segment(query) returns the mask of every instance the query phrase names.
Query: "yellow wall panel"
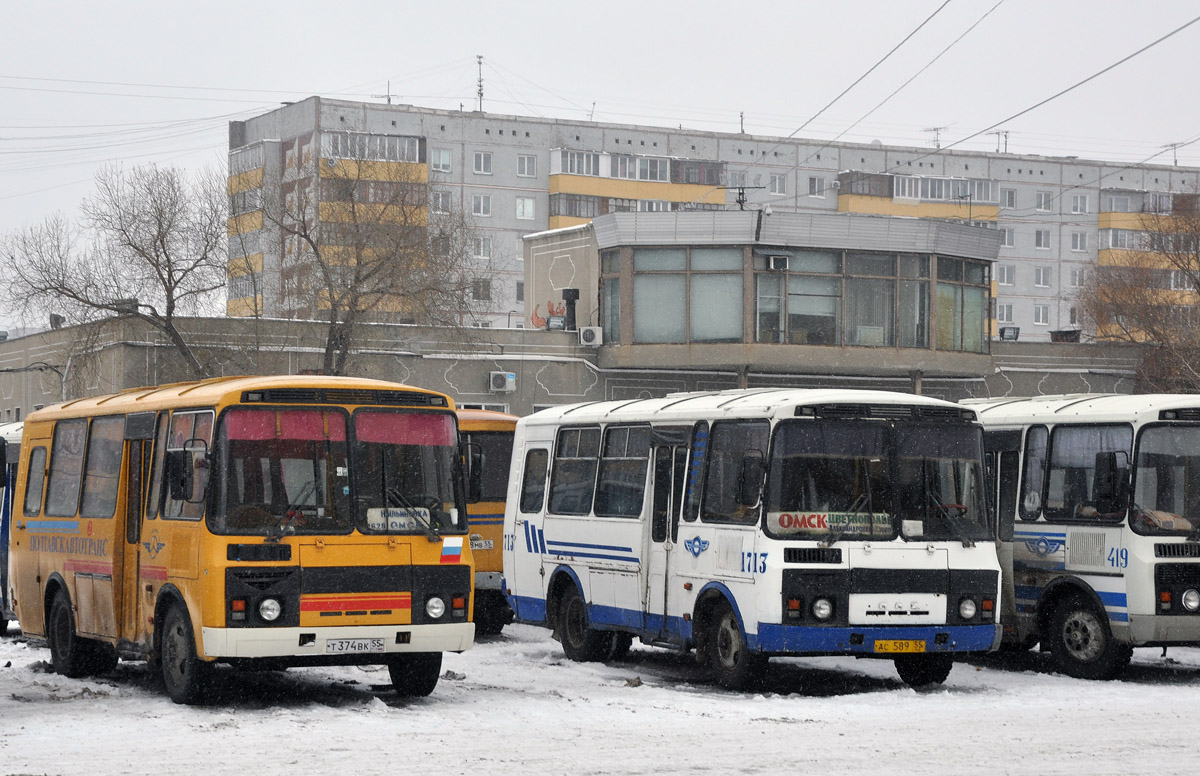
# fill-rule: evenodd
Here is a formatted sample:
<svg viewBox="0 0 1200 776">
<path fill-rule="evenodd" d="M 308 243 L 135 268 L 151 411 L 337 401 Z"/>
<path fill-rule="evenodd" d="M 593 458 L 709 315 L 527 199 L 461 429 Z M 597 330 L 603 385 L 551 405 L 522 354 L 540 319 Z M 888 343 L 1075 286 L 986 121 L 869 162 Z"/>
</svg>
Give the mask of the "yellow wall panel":
<svg viewBox="0 0 1200 776">
<path fill-rule="evenodd" d="M 406 207 L 376 203 L 357 203 L 352 206 L 350 202 L 324 201 L 319 204 L 319 218 L 323 221 L 366 224 L 374 223 L 405 224 L 413 226 L 425 226 L 429 220 L 426 208 Z"/>
<path fill-rule="evenodd" d="M 382 161 L 365 161 L 346 159 L 324 159 L 320 160 L 320 177 L 325 178 L 338 178 L 348 180 L 369 180 L 424 183 L 428 181 L 428 168 L 426 164 Z"/>
<path fill-rule="evenodd" d="M 235 175 L 229 177 L 227 183 L 227 191 L 229 195 L 237 194 L 249 190 L 262 187 L 263 181 L 264 171 L 261 167 Z"/>
<path fill-rule="evenodd" d="M 1102 229 L 1111 228 L 1119 229 L 1140 230 L 1145 229 L 1145 215 L 1141 213 L 1107 212 L 1098 214 L 1098 228 Z"/>
<path fill-rule="evenodd" d="M 262 309 L 262 296 L 258 295 L 255 297 L 247 297 L 239 299 L 227 300 L 227 315 L 230 317 L 251 317 L 261 313 Z"/>
<path fill-rule="evenodd" d="M 988 205 L 963 202 L 931 202 L 897 201 L 890 198 L 850 194 L 838 194 L 838 212 L 906 217 L 991 221 L 998 221 L 998 205 Z"/>
<path fill-rule="evenodd" d="M 549 177 L 549 194 L 561 193 L 629 199 L 658 200 L 677 202 L 694 202 L 720 204 L 725 202 L 725 189 L 716 186 L 696 184 L 681 184 L 651 181 L 640 181 L 599 177 L 556 174 Z"/>
<path fill-rule="evenodd" d="M 227 273 L 229 277 L 236 277 L 254 272 L 261 272 L 263 265 L 263 255 L 261 252 L 244 257 L 230 258 L 227 262 Z"/>
<path fill-rule="evenodd" d="M 591 219 L 578 217 L 562 216 L 552 216 L 549 218 L 548 229 L 554 229 L 585 224 L 589 223 Z"/>
<path fill-rule="evenodd" d="M 227 233 L 230 237 L 241 234 L 244 234 L 262 229 L 263 225 L 263 215 L 262 211 L 253 211 L 239 216 L 227 219 Z"/>
</svg>

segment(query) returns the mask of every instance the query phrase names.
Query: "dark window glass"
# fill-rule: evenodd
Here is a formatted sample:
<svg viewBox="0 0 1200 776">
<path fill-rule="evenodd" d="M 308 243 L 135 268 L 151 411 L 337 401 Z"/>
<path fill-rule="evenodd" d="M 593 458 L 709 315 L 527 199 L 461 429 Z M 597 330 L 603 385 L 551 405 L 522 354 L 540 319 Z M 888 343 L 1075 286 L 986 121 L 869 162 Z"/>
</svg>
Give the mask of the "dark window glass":
<svg viewBox="0 0 1200 776">
<path fill-rule="evenodd" d="M 551 475 L 548 513 L 583 515 L 591 512 L 599 450 L 600 430 L 596 428 L 574 428 L 559 430 L 556 446 L 553 470 Z"/>
<path fill-rule="evenodd" d="M 60 421 L 56 424 L 52 448 L 45 510 L 46 516 L 71 517 L 76 515 L 82 476 L 82 469 L 87 423 L 85 418 Z"/>
<path fill-rule="evenodd" d="M 1025 460 L 1022 481 L 1020 515 L 1023 520 L 1036 520 L 1041 512 L 1044 477 L 1047 451 L 1048 433 L 1044 426 L 1034 426 L 1027 430 L 1025 444 Z"/>
<path fill-rule="evenodd" d="M 714 422 L 711 443 L 711 451 L 706 469 L 702 519 L 706 522 L 726 522 L 752 525 L 758 518 L 758 504 L 740 504 L 745 468 L 742 462 L 752 455 L 765 463 L 769 429 L 769 424 L 763 421 Z"/>
<path fill-rule="evenodd" d="M 124 449 L 123 441 L 125 422 L 125 416 L 96 417 L 91 424 L 87 449 L 86 462 L 79 513 L 81 517 L 108 518 L 113 516 L 118 494 L 120 473 Z"/>
<path fill-rule="evenodd" d="M 698 518 L 700 506 L 701 478 L 706 463 L 709 441 L 709 424 L 705 421 L 698 421 L 693 428 L 691 447 L 691 457 L 686 484 L 686 497 L 683 517 L 685 521 L 694 521 Z"/>
<path fill-rule="evenodd" d="M 533 449 L 527 453 L 524 467 L 520 505 L 520 512 L 528 514 L 535 514 L 541 511 L 544 500 L 548 469 L 549 453 L 544 449 Z"/>
<path fill-rule="evenodd" d="M 481 488 L 480 501 L 504 501 L 507 495 L 507 486 L 512 454 L 513 433 L 504 431 L 482 432 L 476 431 L 465 435 L 467 443 L 479 446 L 482 457 L 480 482 Z"/>
<path fill-rule="evenodd" d="M 896 257 L 890 255 L 849 253 L 846 257 L 846 271 L 848 275 L 863 275 L 896 276 Z"/>
<path fill-rule="evenodd" d="M 154 519 L 158 516 L 163 503 L 163 470 L 168 438 L 168 413 L 160 412 L 156 420 L 157 426 L 155 436 L 149 489 L 148 487 L 145 515 L 146 519 Z"/>
<path fill-rule="evenodd" d="M 646 478 L 647 459 L 649 454 L 650 430 L 648 426 L 633 427 L 611 427 L 606 430 L 603 455 L 600 461 L 599 474 L 594 511 L 597 516 L 636 517 L 641 514 Z"/>
<path fill-rule="evenodd" d="M 173 499 L 168 491 L 164 495 L 164 505 L 162 513 L 163 518 L 193 520 L 200 519 L 204 512 L 204 498 L 209 480 L 208 473 L 209 461 L 206 453 L 212 438 L 213 411 L 206 410 L 195 412 L 174 412 L 171 417 L 167 451 L 181 451 L 193 447 L 187 454 L 188 464 L 193 471 L 191 500 Z"/>
<path fill-rule="evenodd" d="M 1090 426 L 1057 426 L 1052 433 L 1044 512 L 1048 520 L 1082 520 L 1112 522 L 1123 519 L 1123 514 L 1099 512 L 1095 485 L 1096 455 L 1110 452 L 1124 452 L 1123 462 L 1127 467 L 1132 443 L 1132 428 L 1122 425 Z"/>
<path fill-rule="evenodd" d="M 31 453 L 26 485 L 24 504 L 24 515 L 29 516 L 35 516 L 39 514 L 41 509 L 44 483 L 46 471 L 46 447 L 37 447 Z"/>
<path fill-rule="evenodd" d="M 1016 508 L 1018 488 L 1019 458 L 1018 451 L 999 451 L 999 480 L 998 484 L 999 494 L 999 511 L 998 516 L 999 538 L 1004 541 L 1011 541 L 1013 537 L 1013 527 Z"/>
</svg>

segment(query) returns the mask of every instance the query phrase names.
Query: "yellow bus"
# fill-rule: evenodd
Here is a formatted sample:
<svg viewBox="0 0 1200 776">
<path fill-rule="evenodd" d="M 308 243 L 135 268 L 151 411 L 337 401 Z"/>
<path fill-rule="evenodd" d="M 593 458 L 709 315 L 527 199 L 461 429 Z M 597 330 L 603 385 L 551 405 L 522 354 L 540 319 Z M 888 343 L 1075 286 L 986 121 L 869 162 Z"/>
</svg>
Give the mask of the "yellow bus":
<svg viewBox="0 0 1200 776">
<path fill-rule="evenodd" d="M 55 671 L 72 678 L 110 670 L 118 658 L 144 659 L 160 670 L 167 694 L 179 704 L 201 700 L 215 663 L 267 667 L 385 664 L 399 694 L 417 696 L 432 693 L 441 672 L 442 652 L 467 650 L 473 643 L 473 579 L 454 403 L 444 394 L 387 382 L 349 378 L 278 376 L 221 378 L 138 389 L 59 404 L 30 414 L 24 422 L 10 545 L 12 605 L 25 634 L 47 639 Z"/>
<path fill-rule="evenodd" d="M 470 543 L 475 564 L 475 595 L 474 618 L 477 635 L 497 635 L 513 618 L 513 612 L 502 592 L 502 560 L 501 537 L 512 450 L 517 416 L 486 410 L 458 409 L 460 435 L 468 452 L 468 500 L 467 507 L 470 530 Z"/>
</svg>

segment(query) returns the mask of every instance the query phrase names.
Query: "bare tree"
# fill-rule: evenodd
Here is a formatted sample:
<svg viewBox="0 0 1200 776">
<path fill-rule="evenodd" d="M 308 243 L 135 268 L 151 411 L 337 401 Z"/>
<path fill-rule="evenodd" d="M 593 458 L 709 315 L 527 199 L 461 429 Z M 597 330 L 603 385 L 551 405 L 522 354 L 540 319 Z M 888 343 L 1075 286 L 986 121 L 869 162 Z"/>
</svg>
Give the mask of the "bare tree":
<svg viewBox="0 0 1200 776">
<path fill-rule="evenodd" d="M 316 174 L 284 182 L 277 199 L 268 195 L 263 204 L 265 220 L 277 228 L 281 243 L 282 261 L 280 289 L 281 305 L 288 315 L 329 321 L 321 371 L 327 374 L 344 374 L 361 323 L 372 321 L 407 322 L 459 328 L 472 317 L 472 284 L 486 281 L 488 270 L 472 260 L 474 231 L 463 214 L 442 206 L 430 207 L 430 190 L 419 166 L 354 158 L 322 159 L 316 166 Z"/>
<path fill-rule="evenodd" d="M 227 202 L 224 179 L 212 171 L 192 178 L 180 170 L 149 165 L 126 171 L 111 166 L 96 175 L 96 194 L 84 201 L 79 224 L 59 215 L 0 239 L 0 264 L 8 275 L 8 302 L 28 317 L 43 317 L 51 313 L 63 316 L 70 323 L 85 323 L 114 315 L 137 317 L 166 336 L 195 376 L 208 376 L 209 369 L 175 325 L 180 316 L 213 313 L 217 308 L 225 280 Z"/>
<path fill-rule="evenodd" d="M 1145 353 L 1138 377 L 1144 389 L 1149 391 L 1200 392 L 1200 310 L 1195 306 L 1200 299 L 1200 212 L 1195 195 L 1175 194 L 1170 212 L 1145 212 L 1138 219 L 1139 230 L 1126 230 L 1118 239 L 1123 248 L 1109 250 L 1107 261 L 1088 277 L 1077 299 L 1083 323 L 1101 340 L 1130 342 L 1145 346 Z"/>
</svg>

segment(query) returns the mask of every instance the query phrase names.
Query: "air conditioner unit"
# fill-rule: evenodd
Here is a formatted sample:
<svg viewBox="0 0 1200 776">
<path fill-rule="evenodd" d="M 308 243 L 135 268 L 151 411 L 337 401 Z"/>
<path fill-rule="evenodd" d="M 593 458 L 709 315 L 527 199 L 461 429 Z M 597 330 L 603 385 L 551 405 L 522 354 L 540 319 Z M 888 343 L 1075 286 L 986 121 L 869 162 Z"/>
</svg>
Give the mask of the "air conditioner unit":
<svg viewBox="0 0 1200 776">
<path fill-rule="evenodd" d="M 489 385 L 489 390 L 494 393 L 510 393 L 516 391 L 516 377 L 515 373 L 499 371 L 490 372 Z"/>
<path fill-rule="evenodd" d="M 578 329 L 580 345 L 584 346 L 597 347 L 603 344 L 603 331 L 601 327 L 582 327 Z"/>
<path fill-rule="evenodd" d="M 772 255 L 767 257 L 768 269 L 776 271 L 787 271 L 789 267 L 789 256 L 785 255 Z"/>
</svg>

